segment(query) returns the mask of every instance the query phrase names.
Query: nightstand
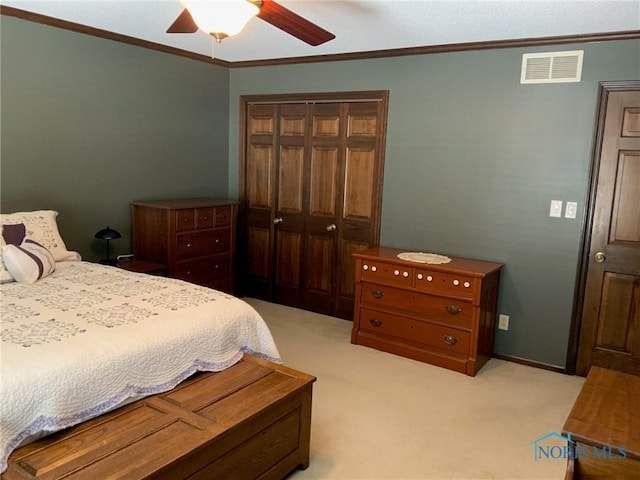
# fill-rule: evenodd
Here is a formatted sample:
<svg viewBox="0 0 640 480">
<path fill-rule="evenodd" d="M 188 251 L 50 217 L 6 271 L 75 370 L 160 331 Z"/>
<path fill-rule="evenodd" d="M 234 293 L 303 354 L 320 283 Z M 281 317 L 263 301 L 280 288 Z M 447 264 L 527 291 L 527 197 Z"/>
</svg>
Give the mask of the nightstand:
<svg viewBox="0 0 640 480">
<path fill-rule="evenodd" d="M 115 267 L 134 272 L 158 275 L 166 275 L 167 271 L 167 265 L 152 262 L 139 260 L 133 260 L 131 261 L 122 261 L 117 263 Z"/>
</svg>

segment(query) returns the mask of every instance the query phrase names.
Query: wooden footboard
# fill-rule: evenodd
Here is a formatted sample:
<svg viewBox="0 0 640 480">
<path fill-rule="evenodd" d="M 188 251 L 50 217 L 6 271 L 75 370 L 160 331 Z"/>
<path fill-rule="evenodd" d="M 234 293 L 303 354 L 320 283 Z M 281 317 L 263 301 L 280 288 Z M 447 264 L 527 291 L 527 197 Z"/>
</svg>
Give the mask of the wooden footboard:
<svg viewBox="0 0 640 480">
<path fill-rule="evenodd" d="M 239 363 L 222 372 L 196 374 L 171 391 L 143 399 L 80 425 L 52 435 L 18 449 L 10 456 L 8 469 L 2 476 L 2 480 L 47 479 L 90 480 L 123 479 L 130 480 L 153 479 L 280 479 L 295 469 L 308 467 L 313 376 L 246 355 Z"/>
</svg>

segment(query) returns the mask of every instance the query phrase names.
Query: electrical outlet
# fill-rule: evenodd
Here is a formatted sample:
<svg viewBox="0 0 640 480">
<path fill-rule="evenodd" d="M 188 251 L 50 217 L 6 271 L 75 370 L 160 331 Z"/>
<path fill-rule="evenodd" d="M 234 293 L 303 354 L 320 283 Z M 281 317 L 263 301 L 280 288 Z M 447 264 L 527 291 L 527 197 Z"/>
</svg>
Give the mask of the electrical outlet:
<svg viewBox="0 0 640 480">
<path fill-rule="evenodd" d="M 577 202 L 568 202 L 566 203 L 565 214 L 565 218 L 574 219 L 576 218 L 577 212 Z"/>
<path fill-rule="evenodd" d="M 509 317 L 508 315 L 500 314 L 499 317 L 498 328 L 502 330 L 508 330 L 509 328 Z"/>
</svg>

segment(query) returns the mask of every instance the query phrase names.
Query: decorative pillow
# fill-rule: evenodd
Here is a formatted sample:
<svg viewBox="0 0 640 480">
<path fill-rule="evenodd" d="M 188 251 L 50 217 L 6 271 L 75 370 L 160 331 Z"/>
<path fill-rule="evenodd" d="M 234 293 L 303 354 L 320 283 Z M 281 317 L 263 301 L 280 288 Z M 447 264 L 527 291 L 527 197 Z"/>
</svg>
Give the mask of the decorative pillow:
<svg viewBox="0 0 640 480">
<path fill-rule="evenodd" d="M 44 246 L 26 237 L 20 245 L 9 244 L 2 247 L 2 253 L 6 267 L 9 272 L 17 282 L 32 284 L 38 280 L 51 274 L 55 269 L 55 261 L 53 255 Z"/>
<path fill-rule="evenodd" d="M 7 225 L 0 225 L 1 233 L 1 237 L 4 242 L 2 245 L 7 244 L 20 245 L 24 239 L 26 231 L 24 224 L 20 223 L 21 224 Z M 16 281 L 6 269 L 2 255 L 0 255 L 0 283 L 7 283 Z"/>
<path fill-rule="evenodd" d="M 7 225 L 24 224 L 26 229 L 26 235 L 30 238 L 43 246 L 50 251 L 56 261 L 75 260 L 80 260 L 78 252 L 68 251 L 59 233 L 56 220 L 58 212 L 51 210 L 39 210 L 41 211 L 24 212 L 20 212 L 9 214 L 0 214 L 0 224 Z M 0 243 L 5 244 L 4 239 L 0 238 Z"/>
<path fill-rule="evenodd" d="M 26 229 L 23 223 L 13 224 L 2 225 L 2 236 L 6 244 L 20 245 L 24 239 L 26 235 Z"/>
</svg>

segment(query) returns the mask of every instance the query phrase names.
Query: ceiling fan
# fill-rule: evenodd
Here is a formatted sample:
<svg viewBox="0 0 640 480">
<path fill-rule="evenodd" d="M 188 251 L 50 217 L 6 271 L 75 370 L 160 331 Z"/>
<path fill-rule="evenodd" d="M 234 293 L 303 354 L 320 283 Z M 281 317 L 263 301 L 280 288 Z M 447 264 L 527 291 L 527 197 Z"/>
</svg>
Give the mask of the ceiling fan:
<svg viewBox="0 0 640 480">
<path fill-rule="evenodd" d="M 295 13 L 273 0 L 181 0 L 181 4 L 186 8 L 182 12 L 168 29 L 166 33 L 195 33 L 199 28 L 211 35 L 219 41 L 227 37 L 238 33 L 254 15 L 289 34 L 313 46 L 320 45 L 335 38 L 333 34 Z M 220 26 L 207 26 L 208 21 L 222 20 L 223 16 L 230 14 L 236 7 L 247 11 L 238 25 L 240 27 L 227 30 Z"/>
</svg>

